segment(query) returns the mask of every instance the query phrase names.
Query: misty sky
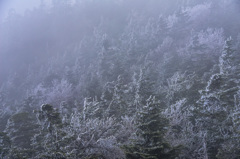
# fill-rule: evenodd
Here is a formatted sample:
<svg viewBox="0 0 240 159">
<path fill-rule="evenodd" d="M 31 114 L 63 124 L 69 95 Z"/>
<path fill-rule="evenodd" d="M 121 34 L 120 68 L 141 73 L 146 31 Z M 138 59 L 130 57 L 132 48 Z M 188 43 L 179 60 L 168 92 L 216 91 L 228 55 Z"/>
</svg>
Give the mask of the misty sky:
<svg viewBox="0 0 240 159">
<path fill-rule="evenodd" d="M 6 17 L 8 14 L 9 10 L 13 9 L 17 12 L 16 13 L 20 14 L 24 14 L 24 11 L 27 9 L 31 9 L 40 5 L 41 1 L 42 0 L 1 0 L 0 3 L 0 17 L 1 19 Z M 45 0 L 43 1 L 49 4 L 51 0 Z"/>
<path fill-rule="evenodd" d="M 34 7 L 38 7 L 41 3 L 41 1 L 43 1 L 47 6 L 51 6 L 52 0 L 5 0 L 0 0 L 0 21 L 1 21 L 5 18 L 6 18 L 8 14 L 11 9 L 14 9 L 17 14 L 24 14 L 25 10 L 28 9 L 33 9 Z M 68 0 L 73 4 L 76 1 L 74 0 Z"/>
</svg>

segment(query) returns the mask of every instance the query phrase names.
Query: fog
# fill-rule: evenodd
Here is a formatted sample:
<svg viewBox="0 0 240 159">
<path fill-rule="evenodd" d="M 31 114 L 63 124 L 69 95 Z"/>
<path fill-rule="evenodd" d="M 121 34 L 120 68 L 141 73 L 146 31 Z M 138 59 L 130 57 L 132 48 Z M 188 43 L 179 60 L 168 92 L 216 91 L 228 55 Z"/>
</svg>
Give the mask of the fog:
<svg viewBox="0 0 240 159">
<path fill-rule="evenodd" d="M 102 158 L 106 159 L 123 158 L 144 158 L 146 154 L 156 158 L 172 158 L 176 157 L 184 159 L 192 158 L 207 159 L 237 158 L 239 154 L 239 110 L 240 92 L 239 88 L 240 78 L 239 74 L 240 50 L 240 2 L 235 0 L 87 0 L 3 0 L 0 3 L 0 152 L 1 158 L 14 158 L 17 154 L 24 158 L 42 158 L 46 156 L 52 158 Z M 147 129 L 151 132 L 161 132 L 161 137 L 148 136 Z M 159 153 L 145 149 L 154 145 Z M 31 134 L 23 137 L 16 135 L 14 131 L 24 134 Z M 59 133 L 62 139 L 52 137 Z M 151 116 L 156 127 L 151 126 Z M 69 142 L 64 141 L 68 137 L 72 137 Z M 22 125 L 26 129 L 22 130 L 18 125 Z M 161 150 L 159 143 L 165 146 Z M 28 124 L 30 118 L 33 122 Z M 146 124 L 147 128 L 140 126 Z M 55 147 L 56 142 L 60 145 Z"/>
<path fill-rule="evenodd" d="M 12 0 L 10 1 L 6 0 L 2 0 L 0 4 L 0 8 L 1 12 L 0 11 L 1 20 L 3 20 L 10 14 L 14 11 L 15 12 L 18 14 L 24 15 L 22 14 L 24 14 L 26 10 L 33 10 L 31 9 L 36 8 L 40 6 L 41 2 L 41 0 L 30 1 L 26 0 L 20 0 L 22 1 L 16 0 Z M 44 2 L 48 5 L 50 5 L 51 4 L 47 1 Z"/>
</svg>

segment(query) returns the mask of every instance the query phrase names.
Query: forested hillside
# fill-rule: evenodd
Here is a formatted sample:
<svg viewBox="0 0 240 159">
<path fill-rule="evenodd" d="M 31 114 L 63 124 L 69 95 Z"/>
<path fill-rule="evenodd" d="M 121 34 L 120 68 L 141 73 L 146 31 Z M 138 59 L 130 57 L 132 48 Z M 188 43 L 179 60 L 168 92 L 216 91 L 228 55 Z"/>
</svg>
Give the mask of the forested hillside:
<svg viewBox="0 0 240 159">
<path fill-rule="evenodd" d="M 75 4 L 65 0 L 53 1 L 51 8 L 43 3 L 37 8 L 26 11 L 24 15 L 19 15 L 12 10 L 6 19 L 0 23 L 0 159 L 6 159 L 240 159 L 240 13 L 240 2 L 236 0 L 85 0 L 76 0 Z"/>
</svg>

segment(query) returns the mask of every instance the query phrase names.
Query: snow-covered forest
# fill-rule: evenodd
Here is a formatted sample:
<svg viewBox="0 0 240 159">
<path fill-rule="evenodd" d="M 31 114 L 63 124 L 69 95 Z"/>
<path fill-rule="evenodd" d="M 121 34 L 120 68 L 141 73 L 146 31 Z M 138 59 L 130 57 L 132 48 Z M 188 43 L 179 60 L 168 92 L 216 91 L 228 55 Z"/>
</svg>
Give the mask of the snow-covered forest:
<svg viewBox="0 0 240 159">
<path fill-rule="evenodd" d="M 67 0 L 53 0 L 51 8 L 42 2 L 39 7 L 28 10 L 22 15 L 11 10 L 5 20 L 0 23 L 0 159 L 6 159 L 240 159 L 240 153 L 240 16 L 240 0 L 234 0 L 77 0 L 73 3 Z"/>
</svg>

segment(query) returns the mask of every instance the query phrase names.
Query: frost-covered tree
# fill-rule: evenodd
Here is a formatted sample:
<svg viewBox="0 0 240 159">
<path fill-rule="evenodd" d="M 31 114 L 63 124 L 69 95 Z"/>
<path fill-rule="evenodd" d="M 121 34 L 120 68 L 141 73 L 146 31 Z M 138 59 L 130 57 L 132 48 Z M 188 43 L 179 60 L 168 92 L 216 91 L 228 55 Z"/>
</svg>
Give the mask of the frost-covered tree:
<svg viewBox="0 0 240 159">
<path fill-rule="evenodd" d="M 149 157 L 160 157 L 151 150 L 151 144 L 156 144 L 155 148 L 167 156 L 175 146 L 182 145 L 182 150 L 178 158 L 239 158 L 239 81 L 240 77 L 239 56 L 240 40 L 237 36 L 240 32 L 239 3 L 235 0 L 153 0 L 149 1 L 143 0 L 77 0 L 73 1 L 53 0 L 52 7 L 48 7 L 42 0 L 41 6 L 20 15 L 13 11 L 9 12 L 9 16 L 5 20 L 0 22 L 1 43 L 0 48 L 0 131 L 6 130 L 4 134 L 0 134 L 1 139 L 0 152 L 9 158 L 28 158 L 32 156 L 40 158 L 125 158 L 124 150 L 133 156 L 133 150 Z M 33 134 L 32 146 L 36 150 L 29 153 L 23 151 L 22 141 L 26 140 L 27 144 Z M 39 125 L 37 132 L 26 130 L 30 135 L 20 142 L 19 135 L 32 125 Z M 38 121 L 32 120 L 32 110 L 45 103 L 49 103 L 36 112 Z M 6 134 L 11 140 L 11 148 L 7 142 Z M 224 43 L 225 36 L 232 37 Z M 165 104 L 160 104 L 156 99 L 160 99 Z M 124 149 L 120 148 L 124 145 L 131 145 Z M 27 113 L 21 116 L 22 111 Z M 237 44 L 233 42 L 238 38 Z M 6 149 L 2 148 L 5 143 Z"/>
<path fill-rule="evenodd" d="M 167 131 L 168 127 L 168 119 L 164 117 L 162 113 L 163 109 L 162 103 L 158 101 L 155 97 L 150 96 L 146 104 L 141 110 L 138 114 L 137 117 L 138 126 L 137 135 L 140 137 L 131 144 L 127 146 L 126 147 L 126 154 L 127 158 L 132 159 L 140 159 L 154 158 L 158 159 L 163 158 L 175 158 L 177 154 L 177 149 L 171 147 L 167 142 L 165 138 L 165 135 Z"/>
<path fill-rule="evenodd" d="M 204 132 L 200 132 L 201 128 L 200 126 L 201 126 L 198 122 L 194 122 L 194 105 L 190 105 L 186 106 L 187 102 L 186 98 L 179 100 L 165 109 L 164 114 L 169 121 L 169 128 L 166 134 L 166 137 L 169 143 L 173 146 L 179 146 L 180 144 L 181 151 L 179 155 L 180 158 L 190 159 L 193 158 L 206 158 L 207 156 L 206 139 L 206 135 Z"/>
<path fill-rule="evenodd" d="M 29 158 L 33 156 L 35 151 L 32 146 L 31 143 L 31 141 L 38 129 L 39 128 L 37 124 L 36 125 L 36 120 L 32 114 L 25 112 L 21 112 L 13 115 L 8 119 L 8 123 L 7 123 L 5 131 L 7 134 L 11 142 L 11 148 L 9 152 L 8 156 L 15 158 L 15 157 L 24 158 Z"/>
<path fill-rule="evenodd" d="M 220 58 L 220 63 L 219 65 L 220 69 L 220 73 L 215 74 L 211 77 L 205 90 L 201 92 L 201 99 L 197 102 L 200 104 L 198 108 L 198 116 L 197 121 L 201 122 L 201 131 L 205 131 L 207 135 L 206 141 L 207 147 L 208 156 L 211 158 L 216 158 L 218 151 L 224 143 L 224 142 L 229 140 L 233 134 L 233 123 L 231 115 L 234 109 L 234 105 L 235 97 L 239 89 L 238 86 L 239 80 L 238 73 L 234 70 L 238 70 L 238 63 L 236 63 L 232 60 L 234 56 L 230 40 L 229 38 L 226 42 L 225 47 Z"/>
<path fill-rule="evenodd" d="M 107 110 L 106 110 L 109 116 L 113 116 L 117 118 L 121 119 L 121 116 L 128 115 L 129 112 L 126 112 L 130 109 L 127 107 L 129 107 L 126 95 L 127 91 L 127 86 L 123 84 L 123 80 L 121 76 L 119 76 L 115 86 L 114 85 L 113 96 L 111 102 L 110 102 L 108 107 Z"/>
<path fill-rule="evenodd" d="M 240 124 L 239 115 L 240 111 L 239 98 L 239 91 L 235 94 L 234 107 L 230 115 L 233 123 L 233 132 L 231 135 L 231 139 L 225 141 L 224 144 L 221 145 L 221 147 L 218 152 L 217 157 L 220 159 L 228 158 L 231 159 L 235 159 L 239 157 L 240 153 L 240 148 L 238 143 L 240 142 L 240 131 L 239 122 Z"/>
<path fill-rule="evenodd" d="M 0 133 L 0 142 L 1 140 L 0 145 L 0 157 L 2 158 L 6 158 L 4 157 L 8 156 L 9 152 L 11 148 L 11 141 L 9 137 L 8 138 L 7 133 L 1 132 Z"/>
<path fill-rule="evenodd" d="M 53 158 L 55 157 L 64 158 L 67 156 L 64 154 L 64 150 L 63 147 L 68 144 L 67 143 L 68 138 L 66 137 L 66 133 L 64 132 L 62 120 L 60 114 L 57 109 L 54 109 L 52 105 L 47 104 L 45 104 L 41 106 L 41 110 L 36 112 L 38 123 L 41 128 L 39 130 L 34 136 L 32 140 L 32 144 L 35 150 L 37 150 L 36 157 L 37 158 Z"/>
<path fill-rule="evenodd" d="M 66 150 L 68 150 L 70 156 L 74 158 L 104 158 L 109 159 L 113 158 L 116 159 L 120 159 L 125 158 L 124 155 L 123 151 L 120 149 L 118 139 L 116 133 L 120 133 L 124 134 L 125 129 L 121 130 L 121 126 L 114 118 L 100 119 L 96 118 L 94 119 L 88 118 L 90 119 L 83 119 L 81 115 L 79 114 L 73 114 L 71 118 L 70 129 L 71 130 L 67 132 L 69 136 L 69 134 L 73 134 L 74 139 L 70 141 L 70 143 L 68 147 L 66 147 Z M 128 135 L 126 139 L 123 140 L 125 141 L 128 139 Z"/>
</svg>

